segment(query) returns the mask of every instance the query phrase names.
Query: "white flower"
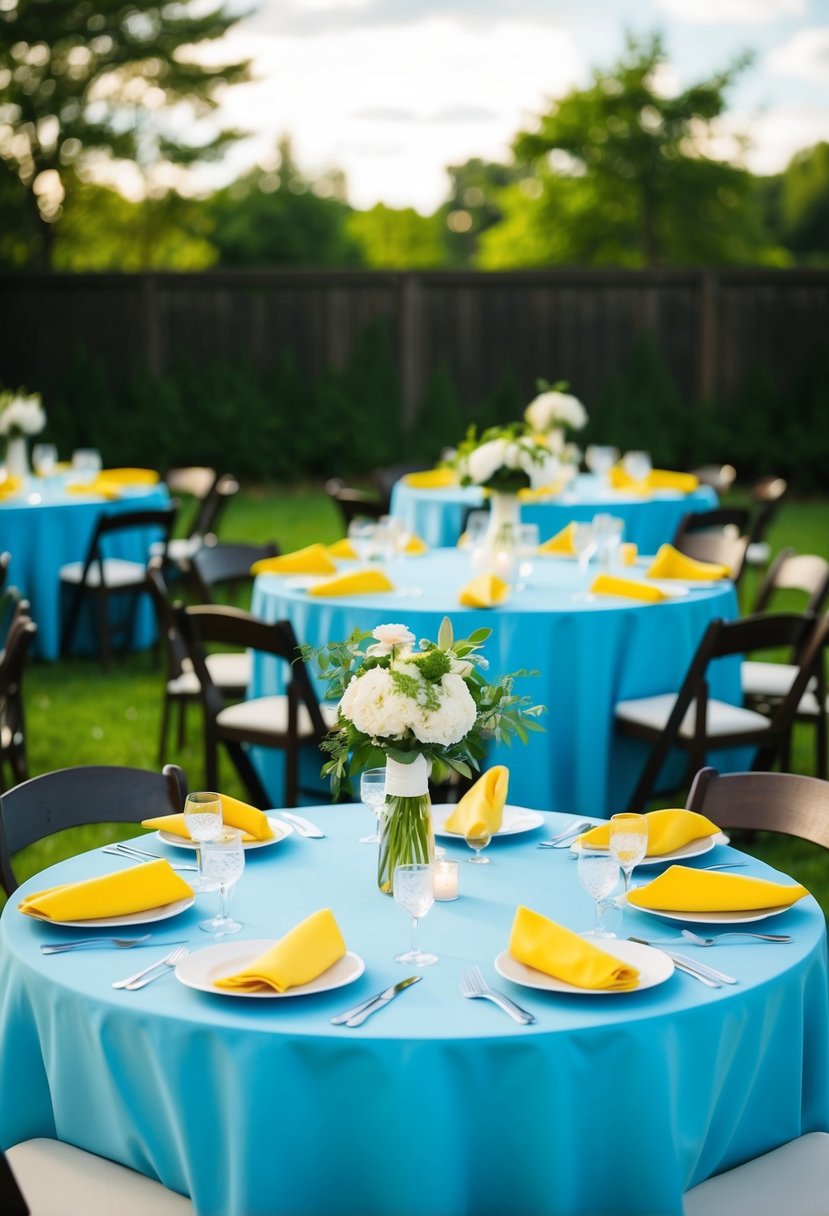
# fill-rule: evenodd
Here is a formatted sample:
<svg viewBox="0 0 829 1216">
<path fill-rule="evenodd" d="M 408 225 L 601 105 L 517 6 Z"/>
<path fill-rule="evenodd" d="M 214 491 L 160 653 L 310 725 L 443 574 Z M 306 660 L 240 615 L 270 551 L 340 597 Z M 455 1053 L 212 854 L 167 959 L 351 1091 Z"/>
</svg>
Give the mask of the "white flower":
<svg viewBox="0 0 829 1216">
<path fill-rule="evenodd" d="M 415 737 L 421 742 L 447 746 L 461 741 L 471 730 L 477 718 L 477 707 L 464 681 L 459 674 L 448 673 L 440 679 L 440 706 L 434 711 L 417 708 L 410 724 Z"/>
<path fill-rule="evenodd" d="M 468 473 L 473 482 L 480 485 L 486 484 L 495 473 L 504 466 L 506 458 L 507 444 L 503 439 L 494 439 L 482 444 L 471 452 L 467 458 L 467 465 Z"/>
<path fill-rule="evenodd" d="M 385 624 L 377 627 L 372 631 L 372 635 L 376 640 L 376 644 L 369 646 L 366 651 L 367 655 L 382 657 L 391 653 L 394 648 L 398 649 L 399 654 L 404 647 L 403 653 L 409 653 L 416 636 L 407 627 L 401 624 Z"/>
<path fill-rule="evenodd" d="M 0 410 L 0 434 L 7 435 L 17 432 L 28 435 L 38 433 L 46 426 L 46 418 L 38 394 L 27 396 L 4 394 L 3 398 L 7 403 Z"/>
<path fill-rule="evenodd" d="M 468 660 L 462 660 L 452 657 L 450 658 L 451 666 L 451 672 L 459 676 L 464 679 L 472 675 L 474 668 L 473 663 Z"/>
<path fill-rule="evenodd" d="M 401 738 L 408 727 L 413 703 L 397 694 L 389 671 L 381 667 L 376 667 L 357 678 L 352 679 L 345 691 L 339 705 L 340 712 L 360 731 L 373 737 Z"/>
<path fill-rule="evenodd" d="M 537 431 L 544 432 L 557 425 L 580 429 L 586 425 L 587 413 L 581 402 L 574 396 L 555 390 L 549 390 L 537 396 L 526 409 L 524 415 L 526 421 Z"/>
</svg>

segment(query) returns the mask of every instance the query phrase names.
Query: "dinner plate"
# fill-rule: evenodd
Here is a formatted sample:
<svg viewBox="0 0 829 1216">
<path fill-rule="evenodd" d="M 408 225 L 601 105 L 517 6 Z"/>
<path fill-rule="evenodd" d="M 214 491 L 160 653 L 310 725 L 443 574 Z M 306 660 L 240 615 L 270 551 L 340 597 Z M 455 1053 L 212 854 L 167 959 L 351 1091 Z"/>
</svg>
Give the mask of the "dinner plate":
<svg viewBox="0 0 829 1216">
<path fill-rule="evenodd" d="M 679 598 L 689 595 L 689 589 L 687 585 L 670 581 L 664 581 L 657 579 L 645 578 L 644 585 L 658 589 L 664 595 L 669 598 Z"/>
<path fill-rule="evenodd" d="M 216 945 L 191 953 L 180 961 L 176 968 L 176 978 L 185 985 L 198 990 L 224 996 L 259 999 L 282 999 L 317 994 L 348 985 L 360 977 L 365 969 L 365 963 L 358 955 L 350 951 L 314 980 L 306 984 L 291 988 L 282 993 L 270 989 L 255 992 L 217 987 L 215 981 L 241 970 L 277 943 L 272 940 L 250 940 Z"/>
<path fill-rule="evenodd" d="M 521 986 L 557 993 L 585 996 L 622 996 L 637 993 L 662 983 L 672 975 L 674 970 L 673 961 L 661 951 L 626 940 L 610 938 L 595 943 L 600 949 L 639 969 L 639 982 L 635 988 L 620 990 L 582 988 L 559 979 L 517 961 L 505 950 L 494 961 L 495 968 L 499 975 Z"/>
<path fill-rule="evenodd" d="M 792 905 L 787 905 L 758 909 L 750 911 L 719 911 L 706 912 L 670 911 L 650 909 L 637 905 L 629 905 L 637 911 L 675 921 L 704 924 L 737 924 L 757 921 L 781 914 L 789 910 Z"/>
<path fill-rule="evenodd" d="M 166 920 L 179 914 L 193 905 L 195 901 L 195 895 L 171 903 L 142 911 L 120 916 L 79 920 L 58 920 L 51 918 L 39 918 L 45 923 L 78 928 L 99 928 L 137 925 Z"/>
<path fill-rule="evenodd" d="M 636 868 L 647 865 L 656 865 L 689 859 L 706 853 L 719 844 L 727 845 L 730 841 L 728 836 L 720 831 L 714 835 L 700 838 L 668 853 L 656 856 L 647 856 L 641 861 L 636 863 Z M 571 846 L 571 850 L 577 853 L 581 851 L 580 843 L 577 839 Z M 589 851 L 605 851 L 592 846 Z"/>
<path fill-rule="evenodd" d="M 544 824 L 544 816 L 539 812 L 517 806 L 505 805 L 503 813 L 502 826 L 495 835 L 499 837 L 523 833 L 534 830 Z M 436 836 L 459 840 L 465 839 L 461 834 L 447 830 L 444 825 L 446 820 L 455 811 L 458 804 L 437 804 L 432 806 L 433 831 Z"/>
<path fill-rule="evenodd" d="M 243 842 L 243 847 L 245 851 L 271 846 L 278 843 L 293 832 L 293 827 L 284 821 L 268 816 L 268 821 L 274 833 L 274 837 L 270 839 Z M 199 847 L 197 842 L 163 830 L 158 830 L 156 834 L 160 841 L 168 845 L 194 850 Z"/>
</svg>

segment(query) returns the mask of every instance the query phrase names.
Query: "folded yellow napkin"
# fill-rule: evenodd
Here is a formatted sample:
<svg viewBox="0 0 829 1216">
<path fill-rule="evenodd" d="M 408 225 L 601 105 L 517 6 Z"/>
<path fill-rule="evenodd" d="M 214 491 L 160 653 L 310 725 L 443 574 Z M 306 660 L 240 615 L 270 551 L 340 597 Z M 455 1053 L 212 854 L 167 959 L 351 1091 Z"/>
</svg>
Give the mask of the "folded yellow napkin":
<svg viewBox="0 0 829 1216">
<path fill-rule="evenodd" d="M 264 812 L 227 795 L 220 794 L 222 809 L 222 818 L 225 825 L 241 830 L 243 842 L 273 839 L 274 833 L 267 817 Z M 191 839 L 185 817 L 182 813 L 152 818 L 142 821 L 142 826 L 171 833 L 187 839 Z"/>
<path fill-rule="evenodd" d="M 334 543 L 327 546 L 327 551 L 330 557 L 349 560 L 356 560 L 359 556 L 347 537 L 341 539 Z"/>
<path fill-rule="evenodd" d="M 160 479 L 158 472 L 150 469 L 140 468 L 120 467 L 101 470 L 99 477 L 100 481 L 110 482 L 124 486 L 149 486 L 157 484 Z"/>
<path fill-rule="evenodd" d="M 651 882 L 629 893 L 628 902 L 633 905 L 651 910 L 701 912 L 749 911 L 791 905 L 810 893 L 800 884 L 782 884 L 762 879 L 673 865 Z"/>
<path fill-rule="evenodd" d="M 646 573 L 647 577 L 669 579 L 673 578 L 691 581 L 696 580 L 711 580 L 729 577 L 729 568 L 721 564 L 698 561 L 683 554 L 671 544 L 663 544 L 659 549 L 651 565 Z"/>
<path fill-rule="evenodd" d="M 421 555 L 428 552 L 429 546 L 419 537 L 415 535 L 411 535 L 404 547 L 404 552 L 409 555 Z"/>
<path fill-rule="evenodd" d="M 537 551 L 541 554 L 546 554 L 576 556 L 576 551 L 573 541 L 574 532 L 576 526 L 575 522 L 570 522 L 556 534 L 541 545 Z"/>
<path fill-rule="evenodd" d="M 506 601 L 509 594 L 509 585 L 495 574 L 481 574 L 472 580 L 462 588 L 459 594 L 459 603 L 466 606 L 481 608 L 494 607 Z"/>
<path fill-rule="evenodd" d="M 118 499 L 121 495 L 122 485 L 117 482 L 99 476 L 86 483 L 73 483 L 66 486 L 67 493 L 80 496 L 87 496 L 100 497 L 110 500 Z"/>
<path fill-rule="evenodd" d="M 525 907 L 518 906 L 512 927 L 509 944 L 509 953 L 516 960 L 565 982 L 586 989 L 605 989 L 621 991 L 636 988 L 639 978 L 638 970 L 606 952 L 568 929 Z"/>
<path fill-rule="evenodd" d="M 633 580 L 602 573 L 597 575 L 590 587 L 590 593 L 594 595 L 604 595 L 641 600 L 648 603 L 656 603 L 668 598 L 665 593 L 657 587 Z"/>
<path fill-rule="evenodd" d="M 110 874 L 75 883 L 65 884 L 26 896 L 17 906 L 21 912 L 39 919 L 60 921 L 93 919 L 126 915 L 163 906 L 193 896 L 193 890 L 172 868 L 165 858 Z"/>
<path fill-rule="evenodd" d="M 647 479 L 637 480 L 631 477 L 620 463 L 612 467 L 608 473 L 608 481 L 611 488 L 617 490 L 636 494 L 646 497 L 650 495 L 651 489 Z"/>
<path fill-rule="evenodd" d="M 387 576 L 380 570 L 372 570 L 368 569 L 338 576 L 309 588 L 308 593 L 313 596 L 344 596 L 378 592 L 389 592 L 394 590 L 394 586 Z"/>
<path fill-rule="evenodd" d="M 446 467 L 409 473 L 405 475 L 403 479 L 405 483 L 413 488 L 422 489 L 436 489 L 449 487 L 457 484 L 457 474 L 451 469 Z"/>
<path fill-rule="evenodd" d="M 256 561 L 251 568 L 251 574 L 319 574 L 323 575 L 336 573 L 337 568 L 325 546 L 319 542 L 292 552 Z"/>
<path fill-rule="evenodd" d="M 482 828 L 494 836 L 502 826 L 503 810 L 507 796 L 510 772 L 506 766 L 497 765 L 485 772 L 461 799 L 444 824 L 446 830 L 462 836 L 482 834 Z"/>
<path fill-rule="evenodd" d="M 636 544 L 632 542 L 622 542 L 619 547 L 618 553 L 620 563 L 624 566 L 629 566 L 635 563 L 638 553 L 638 549 Z"/>
<path fill-rule="evenodd" d="M 715 835 L 720 829 L 705 816 L 683 809 L 662 809 L 645 813 L 648 826 L 648 838 L 647 857 L 660 856 L 682 847 L 692 841 Z M 582 845 L 594 848 L 609 848 L 610 826 L 609 822 L 598 825 L 578 838 Z"/>
<path fill-rule="evenodd" d="M 565 482 L 559 479 L 558 481 L 541 486 L 534 489 L 528 488 L 523 488 L 518 491 L 518 498 L 522 501 L 530 502 L 544 499 L 556 496 L 564 489 Z"/>
<path fill-rule="evenodd" d="M 667 489 L 674 490 L 687 494 L 694 492 L 699 486 L 699 480 L 695 474 L 659 469 L 652 469 L 647 478 L 647 484 L 652 490 Z"/>
<path fill-rule="evenodd" d="M 311 982 L 327 970 L 346 954 L 346 945 L 332 912 L 328 909 L 322 909 L 312 914 L 279 939 L 270 949 L 254 960 L 240 972 L 215 980 L 215 987 L 248 991 L 261 991 L 269 988 L 279 992 Z"/>
<path fill-rule="evenodd" d="M 14 476 L 7 476 L 0 484 L 0 498 L 12 496 L 20 490 L 21 486 L 21 479 Z"/>
</svg>

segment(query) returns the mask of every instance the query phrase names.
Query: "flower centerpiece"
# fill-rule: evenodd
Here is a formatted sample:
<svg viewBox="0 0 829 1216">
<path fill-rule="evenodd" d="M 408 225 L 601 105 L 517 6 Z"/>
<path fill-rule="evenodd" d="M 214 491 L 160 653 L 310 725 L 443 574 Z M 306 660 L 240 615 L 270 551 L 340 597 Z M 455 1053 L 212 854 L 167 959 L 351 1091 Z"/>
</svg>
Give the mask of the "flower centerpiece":
<svg viewBox="0 0 829 1216">
<path fill-rule="evenodd" d="M 477 653 L 492 631 L 479 629 L 465 639 L 456 641 L 449 618 L 443 619 L 437 641 L 421 640 L 415 649 L 415 636 L 404 624 L 381 624 L 370 634 L 357 630 L 344 642 L 335 642 L 318 649 L 302 647 L 305 660 L 315 658 L 327 682 L 326 699 L 339 699 L 337 725 L 321 744 L 328 757 L 321 771 L 331 779 L 333 794 L 338 794 L 350 773 L 385 764 L 386 782 L 379 851 L 378 884 L 382 892 L 391 894 L 395 866 L 433 860 L 434 848 L 428 781 L 430 774 L 439 781 L 453 771 L 469 778 L 484 756 L 489 739 L 510 742 L 514 736 L 526 742 L 528 731 L 544 729 L 537 720 L 544 708 L 513 692 L 514 679 L 529 672 L 517 672 L 489 683 L 485 678 L 486 661 Z"/>
<path fill-rule="evenodd" d="M 40 432 L 46 426 L 46 417 L 38 394 L 27 395 L 23 389 L 15 393 L 9 390 L 0 392 L 0 436 L 6 440 L 6 470 L 8 476 L 24 477 L 28 471 L 28 459 L 26 447 L 26 437 Z"/>
<path fill-rule="evenodd" d="M 538 379 L 536 383 L 538 394 L 525 410 L 524 419 L 533 432 L 544 437 L 549 448 L 562 462 L 576 464 L 580 457 L 579 448 L 566 442 L 566 430 L 581 430 L 589 420 L 584 406 L 577 398 L 565 391 L 569 386 L 564 380 L 551 385 L 545 379 Z"/>
</svg>

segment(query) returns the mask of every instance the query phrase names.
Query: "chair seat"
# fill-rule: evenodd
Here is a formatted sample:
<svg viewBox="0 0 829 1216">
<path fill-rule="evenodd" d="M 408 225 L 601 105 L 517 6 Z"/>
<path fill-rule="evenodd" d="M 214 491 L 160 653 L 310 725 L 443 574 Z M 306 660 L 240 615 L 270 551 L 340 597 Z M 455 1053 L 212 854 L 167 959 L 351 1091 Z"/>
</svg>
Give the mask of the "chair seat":
<svg viewBox="0 0 829 1216">
<path fill-rule="evenodd" d="M 710 698 L 707 708 L 706 732 L 709 736 L 728 735 L 739 733 L 767 730 L 771 720 L 759 713 Z M 676 701 L 676 694 L 662 694 L 654 696 L 618 702 L 615 709 L 616 717 L 624 722 L 658 731 L 664 730 Z M 695 732 L 696 703 L 692 700 L 679 729 L 679 736 L 684 739 L 693 739 Z"/>
<path fill-rule="evenodd" d="M 171 539 L 166 547 L 166 556 L 172 563 L 188 562 L 203 545 L 205 540 L 200 536 L 191 536 L 191 537 Z M 165 545 L 161 542 L 154 542 L 150 547 L 150 555 L 165 557 Z"/>
<path fill-rule="evenodd" d="M 758 566 L 765 567 L 770 563 L 771 553 L 770 545 L 764 541 L 759 542 L 753 542 L 748 545 L 746 552 L 746 563 L 751 566 Z"/>
<path fill-rule="evenodd" d="M 742 686 L 744 695 L 782 699 L 787 693 L 800 669 L 795 665 L 751 660 L 742 663 Z M 819 704 L 815 691 L 817 680 L 813 677 L 799 703 L 797 713 L 801 715 L 817 716 L 819 712 Z"/>
<path fill-rule="evenodd" d="M 813 1131 L 772 1151 L 696 1186 L 684 1195 L 684 1216 L 810 1216 L 825 1216 L 829 1208 L 829 1133 Z"/>
<path fill-rule="evenodd" d="M 85 1216 L 186 1216 L 192 1216 L 194 1209 L 190 1200 L 138 1172 L 59 1141 L 39 1138 L 23 1142 L 7 1150 L 6 1154 L 32 1216 L 64 1216 L 69 1212 L 81 1213 Z"/>
<path fill-rule="evenodd" d="M 243 732 L 271 733 L 275 736 L 284 736 L 288 728 L 288 699 L 286 695 L 271 695 L 240 702 L 222 709 L 216 717 L 217 726 Z M 305 706 L 300 705 L 297 725 L 299 737 L 309 737 L 314 734 L 310 716 Z M 336 723 L 337 706 L 322 703 L 320 708 L 324 722 L 330 727 Z"/>
<path fill-rule="evenodd" d="M 211 654 L 207 656 L 206 663 L 213 681 L 220 690 L 245 690 L 250 683 L 252 671 L 250 653 L 241 651 Z M 182 661 L 182 673 L 167 683 L 167 693 L 176 696 L 198 696 L 200 689 L 198 680 L 189 657 Z"/>
<path fill-rule="evenodd" d="M 146 568 L 144 564 L 123 559 L 110 558 L 103 561 L 105 585 L 110 588 L 144 587 L 146 580 Z M 72 562 L 60 568 L 60 581 L 75 584 L 81 584 L 83 578 L 84 562 Z M 89 569 L 84 586 L 95 587 L 100 586 L 100 570 L 95 562 Z"/>
</svg>

